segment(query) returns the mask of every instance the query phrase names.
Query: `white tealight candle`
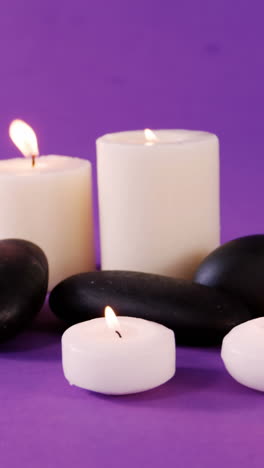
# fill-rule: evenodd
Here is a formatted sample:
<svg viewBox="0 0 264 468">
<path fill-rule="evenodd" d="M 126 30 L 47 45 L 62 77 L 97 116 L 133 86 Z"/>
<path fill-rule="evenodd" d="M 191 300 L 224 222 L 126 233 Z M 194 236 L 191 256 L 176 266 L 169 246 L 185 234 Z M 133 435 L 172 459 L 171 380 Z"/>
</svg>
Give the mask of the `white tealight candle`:
<svg viewBox="0 0 264 468">
<path fill-rule="evenodd" d="M 53 288 L 58 282 L 71 275 L 90 270 L 95 269 L 95 261 L 93 235 L 92 186 L 91 163 L 79 158 L 52 155 L 38 157 L 38 148 L 36 136 L 33 130 L 24 121 L 14 121 L 10 128 L 10 135 L 12 139 L 26 157 L 0 161 L 0 239 L 7 238 L 20 238 L 34 242 L 43 249 L 48 258 L 50 273 L 49 289 Z"/>
<path fill-rule="evenodd" d="M 248 321 L 233 328 L 226 336 L 223 341 L 221 355 L 227 370 L 234 379 L 243 385 L 256 390 L 264 391 L 264 317 Z"/>
<path fill-rule="evenodd" d="M 174 333 L 169 329 L 159 324 L 141 319 L 129 317 L 122 317 L 116 318 L 111 308 L 106 307 L 106 318 L 98 318 L 71 326 L 62 336 L 62 354 L 64 374 L 69 383 L 85 389 L 101 393 L 114 395 L 135 393 L 145 391 L 157 387 L 172 378 L 175 372 L 175 360 L 176 354 Z"/>
<path fill-rule="evenodd" d="M 106 270 L 132 270 L 178 277 L 191 278 L 200 261 L 219 245 L 220 226 L 219 221 L 219 157 L 218 140 L 215 135 L 204 132 L 180 130 L 158 130 L 153 132 L 148 129 L 144 131 L 132 131 L 105 135 L 97 140 L 98 181 L 99 197 L 102 268 Z"/>
</svg>

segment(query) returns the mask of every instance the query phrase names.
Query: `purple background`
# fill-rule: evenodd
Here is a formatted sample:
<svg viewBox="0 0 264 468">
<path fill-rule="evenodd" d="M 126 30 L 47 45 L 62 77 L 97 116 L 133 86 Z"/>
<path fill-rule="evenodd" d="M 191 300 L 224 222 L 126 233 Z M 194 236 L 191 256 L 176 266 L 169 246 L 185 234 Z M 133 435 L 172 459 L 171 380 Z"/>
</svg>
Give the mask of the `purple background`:
<svg viewBox="0 0 264 468">
<path fill-rule="evenodd" d="M 0 51 L 1 65 L 0 110 L 0 153 L 3 158 L 18 155 L 8 138 L 8 125 L 13 118 L 21 117 L 37 130 L 41 152 L 84 156 L 94 161 L 95 153 L 94 139 L 105 132 L 142 128 L 185 128 L 207 130 L 217 133 L 221 140 L 222 194 L 222 227 L 223 241 L 238 235 L 263 231 L 263 184 L 264 162 L 263 151 L 264 63 L 263 2 L 248 0 L 135 0 L 128 2 L 121 0 L 48 0 L 41 2 L 34 0 L 2 0 L 0 15 Z M 264 406 L 263 396 L 239 386 L 223 370 L 218 351 L 178 350 L 178 375 L 168 384 L 157 390 L 142 395 L 119 398 L 100 397 L 68 386 L 62 375 L 60 359 L 60 328 L 47 314 L 32 330 L 2 347 L 0 397 L 0 464 L 6 468 L 104 467 L 166 466 L 215 468 L 224 466 L 263 467 L 263 428 Z"/>
</svg>

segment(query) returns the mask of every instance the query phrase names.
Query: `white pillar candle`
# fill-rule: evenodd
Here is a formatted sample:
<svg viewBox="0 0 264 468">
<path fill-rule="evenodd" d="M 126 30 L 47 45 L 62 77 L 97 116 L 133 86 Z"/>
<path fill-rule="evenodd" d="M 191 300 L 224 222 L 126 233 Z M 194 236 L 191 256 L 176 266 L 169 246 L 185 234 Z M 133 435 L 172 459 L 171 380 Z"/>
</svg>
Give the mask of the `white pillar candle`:
<svg viewBox="0 0 264 468">
<path fill-rule="evenodd" d="M 219 159 L 218 140 L 215 135 L 203 132 L 179 130 L 157 130 L 154 134 L 141 131 L 125 132 L 105 135 L 97 140 L 97 152 L 102 268 L 141 271 L 190 278 L 201 260 L 219 245 L 220 228 L 219 223 Z"/>
<path fill-rule="evenodd" d="M 243 385 L 259 391 L 264 391 L 264 316 L 244 323 L 233 328 L 226 336 L 223 341 L 221 355 L 227 370 L 234 379 Z"/>
<path fill-rule="evenodd" d="M 19 158 L 0 161 L 0 239 L 9 238 L 20 238 L 34 242 L 42 248 L 48 258 L 50 273 L 49 289 L 53 288 L 58 282 L 71 275 L 90 270 L 95 268 L 94 246 L 93 239 L 92 192 L 91 163 L 78 158 L 51 155 L 36 158 L 33 168 L 31 158 Z M 31 147 L 31 142 L 26 141 L 27 147 Z"/>
<path fill-rule="evenodd" d="M 156 387 L 168 381 L 175 374 L 175 342 L 174 333 L 169 329 L 159 324 L 141 319 L 129 317 L 119 317 L 117 323 L 109 326 L 104 318 L 98 318 L 71 326 L 62 336 L 62 354 L 64 374 L 69 383 L 88 390 L 106 394 L 127 394 L 145 391 Z"/>
</svg>

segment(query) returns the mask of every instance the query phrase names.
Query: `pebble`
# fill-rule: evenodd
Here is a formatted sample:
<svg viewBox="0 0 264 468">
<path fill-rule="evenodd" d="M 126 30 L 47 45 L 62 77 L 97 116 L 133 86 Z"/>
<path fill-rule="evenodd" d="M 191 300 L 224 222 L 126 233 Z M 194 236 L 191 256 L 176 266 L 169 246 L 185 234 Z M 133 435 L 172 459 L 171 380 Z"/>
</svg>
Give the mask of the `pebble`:
<svg viewBox="0 0 264 468">
<path fill-rule="evenodd" d="M 19 239 L 6 239 L 0 241 L 0 342 L 12 337 L 25 327 L 40 310 L 44 302 L 47 291 L 48 281 L 48 263 L 44 252 L 36 245 L 28 241 Z"/>
<path fill-rule="evenodd" d="M 118 315 L 137 317 L 160 323 L 175 331 L 177 343 L 204 346 L 220 344 L 225 334 L 235 326 L 251 318 L 248 308 L 240 301 L 230 295 L 221 292 L 213 288 L 182 280 L 152 274 L 121 271 L 98 271 L 75 275 L 59 283 L 50 294 L 50 306 L 55 315 L 70 325 L 91 319 L 103 316 L 105 306 L 110 305 Z"/>
</svg>

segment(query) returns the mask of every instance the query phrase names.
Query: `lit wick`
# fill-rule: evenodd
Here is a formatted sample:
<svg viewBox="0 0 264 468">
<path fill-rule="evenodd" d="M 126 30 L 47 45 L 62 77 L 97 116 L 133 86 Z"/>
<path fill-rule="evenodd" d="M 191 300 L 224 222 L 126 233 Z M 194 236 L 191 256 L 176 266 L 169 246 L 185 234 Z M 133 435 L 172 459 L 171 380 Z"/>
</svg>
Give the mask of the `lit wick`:
<svg viewBox="0 0 264 468">
<path fill-rule="evenodd" d="M 107 326 L 111 329 L 117 334 L 119 338 L 122 338 L 121 330 L 119 321 L 115 314 L 113 310 L 110 306 L 106 306 L 105 309 L 105 318 Z"/>
<path fill-rule="evenodd" d="M 144 131 L 145 141 L 146 139 L 145 145 L 148 146 L 152 146 L 154 143 L 159 141 L 159 140 L 155 133 L 151 130 L 147 128 Z"/>
<path fill-rule="evenodd" d="M 25 157 L 31 158 L 31 164 L 32 168 L 36 165 L 36 158 L 39 154 L 38 144 L 36 135 L 33 129 L 25 122 L 21 120 L 17 119 L 12 121 L 9 128 L 9 133 L 10 137 L 13 142 Z"/>
</svg>

